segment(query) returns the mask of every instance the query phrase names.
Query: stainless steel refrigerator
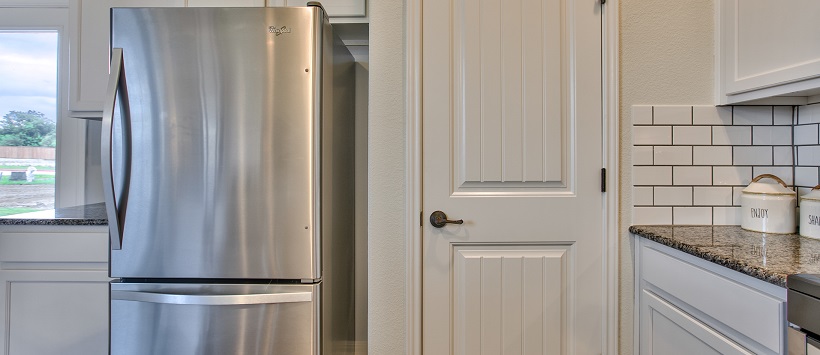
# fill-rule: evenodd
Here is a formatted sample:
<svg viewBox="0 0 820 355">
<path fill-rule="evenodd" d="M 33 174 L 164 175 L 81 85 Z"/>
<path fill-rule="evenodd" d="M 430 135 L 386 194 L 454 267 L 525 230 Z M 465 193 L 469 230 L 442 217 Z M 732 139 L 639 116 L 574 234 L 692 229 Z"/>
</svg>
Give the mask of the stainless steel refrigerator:
<svg viewBox="0 0 820 355">
<path fill-rule="evenodd" d="M 333 31 L 320 5 L 285 8 L 114 8 L 111 12 L 112 65 L 102 131 L 102 166 L 111 240 L 110 276 L 118 279 L 110 284 L 110 353 L 117 354 L 326 354 L 343 351 L 354 341 L 354 166 L 353 143 L 354 71 L 352 57 Z"/>
</svg>

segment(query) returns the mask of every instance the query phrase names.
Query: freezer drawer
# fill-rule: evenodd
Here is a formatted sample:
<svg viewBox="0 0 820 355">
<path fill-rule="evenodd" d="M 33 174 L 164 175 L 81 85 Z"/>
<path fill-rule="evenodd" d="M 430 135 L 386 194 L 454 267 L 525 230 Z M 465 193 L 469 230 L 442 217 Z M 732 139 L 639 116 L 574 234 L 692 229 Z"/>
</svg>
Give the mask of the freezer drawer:
<svg viewBox="0 0 820 355">
<path fill-rule="evenodd" d="M 201 354 L 205 355 L 246 354 L 318 354 L 318 331 L 320 285 L 206 284 L 148 284 L 111 282 L 111 318 L 110 353 L 116 355 L 135 354 Z"/>
</svg>

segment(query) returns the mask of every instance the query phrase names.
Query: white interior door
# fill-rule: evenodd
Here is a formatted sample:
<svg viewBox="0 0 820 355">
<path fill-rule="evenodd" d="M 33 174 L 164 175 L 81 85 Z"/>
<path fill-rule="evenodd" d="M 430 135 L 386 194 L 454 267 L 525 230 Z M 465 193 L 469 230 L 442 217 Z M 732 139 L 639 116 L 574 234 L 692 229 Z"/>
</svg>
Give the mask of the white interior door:
<svg viewBox="0 0 820 355">
<path fill-rule="evenodd" d="M 599 354 L 603 352 L 605 319 L 604 195 L 601 191 L 602 131 L 601 8 L 596 0 L 430 0 L 423 3 L 423 354 Z M 463 223 L 434 228 L 428 219 L 432 211 L 444 211 L 452 220 L 463 219 Z"/>
</svg>

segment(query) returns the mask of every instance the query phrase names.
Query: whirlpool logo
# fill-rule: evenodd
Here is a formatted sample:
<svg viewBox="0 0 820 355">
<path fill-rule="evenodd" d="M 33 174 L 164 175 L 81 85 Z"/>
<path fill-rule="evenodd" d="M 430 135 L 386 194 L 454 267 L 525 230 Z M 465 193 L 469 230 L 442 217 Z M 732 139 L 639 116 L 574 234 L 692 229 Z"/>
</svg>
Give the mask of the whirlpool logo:
<svg viewBox="0 0 820 355">
<path fill-rule="evenodd" d="M 283 34 L 287 34 L 291 33 L 291 29 L 286 26 L 276 27 L 278 26 L 269 26 L 268 29 L 268 33 L 271 33 L 277 35 L 275 36 L 279 36 Z"/>
</svg>

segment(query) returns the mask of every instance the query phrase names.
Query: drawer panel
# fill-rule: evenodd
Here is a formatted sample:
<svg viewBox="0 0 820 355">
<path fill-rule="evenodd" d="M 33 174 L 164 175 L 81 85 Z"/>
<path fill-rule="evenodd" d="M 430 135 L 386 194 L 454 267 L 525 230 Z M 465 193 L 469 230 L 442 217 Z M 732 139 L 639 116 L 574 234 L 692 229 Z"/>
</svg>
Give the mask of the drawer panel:
<svg viewBox="0 0 820 355">
<path fill-rule="evenodd" d="M 34 233 L 2 232 L 0 236 L 0 262 L 30 262 L 34 263 L 45 262 L 81 262 L 86 263 L 91 262 L 108 263 L 108 233 L 67 233 L 63 232 L 45 233 Z"/>
<path fill-rule="evenodd" d="M 713 318 L 719 322 L 748 337 L 775 352 L 783 348 L 781 341 L 784 322 L 782 301 L 724 277 L 646 246 L 643 246 L 641 252 L 641 271 L 643 279 L 681 301 Z"/>
</svg>

